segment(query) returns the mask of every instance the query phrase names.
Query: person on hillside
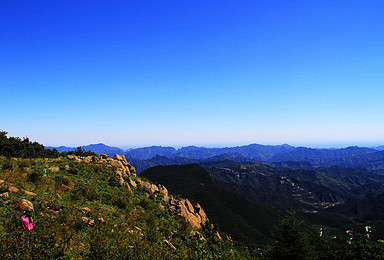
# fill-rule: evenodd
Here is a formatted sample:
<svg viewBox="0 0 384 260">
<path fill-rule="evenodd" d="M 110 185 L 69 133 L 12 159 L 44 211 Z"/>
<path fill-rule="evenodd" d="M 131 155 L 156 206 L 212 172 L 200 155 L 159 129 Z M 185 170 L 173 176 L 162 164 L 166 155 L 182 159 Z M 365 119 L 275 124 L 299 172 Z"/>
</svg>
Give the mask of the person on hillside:
<svg viewBox="0 0 384 260">
<path fill-rule="evenodd" d="M 24 211 L 24 215 L 21 218 L 22 226 L 24 230 L 32 230 L 33 228 L 33 220 L 30 214 L 30 212 L 31 211 L 28 210 Z"/>
</svg>

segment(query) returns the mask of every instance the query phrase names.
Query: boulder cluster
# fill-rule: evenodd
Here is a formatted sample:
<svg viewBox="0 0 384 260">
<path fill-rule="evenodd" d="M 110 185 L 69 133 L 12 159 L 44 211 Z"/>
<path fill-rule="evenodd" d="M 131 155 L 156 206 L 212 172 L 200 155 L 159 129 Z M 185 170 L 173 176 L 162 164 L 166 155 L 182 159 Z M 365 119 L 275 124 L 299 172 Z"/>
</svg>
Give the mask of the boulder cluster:
<svg viewBox="0 0 384 260">
<path fill-rule="evenodd" d="M 23 193 L 23 195 L 30 197 L 35 197 L 36 195 L 35 193 L 27 191 L 23 189 L 19 189 L 15 187 L 8 183 L 4 183 L 6 182 L 4 180 L 0 180 L 0 188 L 3 190 L 7 190 L 7 191 L 0 194 L 0 197 L 8 198 L 9 197 L 9 193 L 14 193 L 16 194 Z M 17 206 L 21 209 L 19 210 L 28 210 L 33 211 L 34 209 L 32 202 L 24 198 L 19 201 Z"/>
</svg>

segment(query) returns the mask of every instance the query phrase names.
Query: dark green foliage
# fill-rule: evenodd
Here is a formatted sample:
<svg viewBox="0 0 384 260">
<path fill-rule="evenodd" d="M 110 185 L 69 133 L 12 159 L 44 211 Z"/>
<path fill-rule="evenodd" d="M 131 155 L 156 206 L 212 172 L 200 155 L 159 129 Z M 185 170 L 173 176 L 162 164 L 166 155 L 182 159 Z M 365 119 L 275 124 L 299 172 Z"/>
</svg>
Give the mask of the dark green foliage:
<svg viewBox="0 0 384 260">
<path fill-rule="evenodd" d="M 316 258 L 319 259 L 352 260 L 356 259 L 371 260 L 380 259 L 384 259 L 384 242 L 374 241 L 364 237 L 356 238 L 349 244 L 345 239 L 316 238 L 312 238 L 311 241 L 315 248 Z"/>
<path fill-rule="evenodd" d="M 11 157 L 28 158 L 48 157 L 52 158 L 54 157 L 58 157 L 59 155 L 58 151 L 54 149 L 54 150 L 45 149 L 44 146 L 36 142 L 31 142 L 28 137 L 21 139 L 18 137 L 7 137 L 7 132 L 3 131 L 0 131 L 0 154 L 9 158 Z"/>
<path fill-rule="evenodd" d="M 40 179 L 41 181 L 41 179 L 43 175 L 44 174 L 43 169 L 39 168 L 35 168 L 30 172 L 32 173 L 28 174 L 28 180 L 34 183 L 37 183 Z"/>
<path fill-rule="evenodd" d="M 75 150 L 76 151 L 59 153 L 56 149 L 45 149 L 45 147 L 37 142 L 31 142 L 28 137 L 22 139 L 18 137 L 7 137 L 7 132 L 3 131 L 0 131 L 0 156 L 5 156 L 9 158 L 13 157 L 22 158 L 57 158 L 60 156 L 65 156 L 71 154 L 78 156 L 92 156 L 97 155 L 90 151 L 85 151 L 83 148 L 79 147 Z"/>
<path fill-rule="evenodd" d="M 302 227 L 303 221 L 299 220 L 296 216 L 295 212 L 290 211 L 285 218 L 281 219 L 281 226 L 279 232 L 280 233 L 276 238 L 276 240 L 269 253 L 270 257 L 274 259 L 298 259 L 296 260 L 305 259 L 313 259 L 315 255 L 314 254 L 314 250 L 310 244 L 307 234 L 303 232 Z"/>
<path fill-rule="evenodd" d="M 272 241 L 270 231 L 273 226 L 278 224 L 279 213 L 267 207 L 249 200 L 238 194 L 226 191 L 215 185 L 208 172 L 198 164 L 192 164 L 188 165 L 159 166 L 148 169 L 139 175 L 164 185 L 173 193 L 179 194 L 201 204 L 211 221 L 223 231 L 231 235 L 237 240 L 267 243 Z"/>
<path fill-rule="evenodd" d="M 59 155 L 63 156 L 70 155 L 74 155 L 83 157 L 88 156 L 93 156 L 97 155 L 95 153 L 90 151 L 86 151 L 81 147 L 76 147 L 78 148 L 74 151 L 63 152 Z M 47 150 L 49 150 L 48 148 Z M 54 148 L 53 150 L 55 150 Z"/>
</svg>

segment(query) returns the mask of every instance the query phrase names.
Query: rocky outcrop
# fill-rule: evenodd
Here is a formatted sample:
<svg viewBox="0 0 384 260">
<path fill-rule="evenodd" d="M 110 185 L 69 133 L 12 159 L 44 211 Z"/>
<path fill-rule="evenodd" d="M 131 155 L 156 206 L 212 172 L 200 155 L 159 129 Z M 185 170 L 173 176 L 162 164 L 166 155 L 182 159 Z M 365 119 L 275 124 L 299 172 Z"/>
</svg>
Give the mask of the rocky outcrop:
<svg viewBox="0 0 384 260">
<path fill-rule="evenodd" d="M 25 195 L 34 197 L 38 195 L 34 193 L 29 191 L 23 190 L 23 191 Z"/>
<path fill-rule="evenodd" d="M 75 155 L 67 155 L 67 159 L 72 160 L 76 160 L 74 161 L 81 162 L 82 160 L 80 158 Z"/>
<path fill-rule="evenodd" d="M 29 201 L 25 199 L 23 199 L 21 200 L 20 209 L 23 210 L 28 210 L 33 211 L 34 209 L 33 204 Z"/>
<path fill-rule="evenodd" d="M 20 192 L 21 191 L 17 188 L 13 186 L 6 184 L 4 180 L 0 180 L 0 187 L 1 187 L 8 190 L 9 192 L 16 193 L 16 194 Z"/>
<path fill-rule="evenodd" d="M 50 170 L 52 172 L 58 172 L 60 170 L 58 166 L 54 166 L 56 167 L 51 167 L 47 169 Z"/>
<path fill-rule="evenodd" d="M 189 200 L 185 199 L 179 200 L 172 197 L 174 196 L 169 196 L 168 191 L 163 185 L 155 185 L 143 180 L 137 179 L 137 183 L 142 187 L 148 189 L 152 193 L 156 195 L 162 194 L 164 201 L 169 201 L 170 205 L 169 209 L 170 214 L 178 216 L 183 218 L 193 227 L 197 229 L 201 228 L 202 225 L 205 224 L 208 219 L 206 214 L 200 205 L 201 204 L 197 204 L 193 205 Z"/>
<path fill-rule="evenodd" d="M 9 186 L 8 189 L 9 192 L 18 193 L 19 193 L 19 189 L 15 187 L 11 186 Z"/>
<path fill-rule="evenodd" d="M 202 208 L 199 204 L 193 204 L 187 199 L 178 200 L 169 195 L 168 191 L 165 186 L 153 184 L 136 177 L 136 172 L 134 167 L 128 163 L 124 155 L 120 155 L 116 154 L 112 159 L 105 154 L 93 157 L 93 161 L 101 163 L 106 163 L 115 169 L 115 177 L 121 186 L 125 186 L 130 192 L 138 187 L 144 188 L 156 196 L 161 196 L 164 201 L 170 203 L 168 210 L 171 214 L 184 218 L 192 227 L 199 229 L 208 220 L 207 216 Z M 67 158 L 73 160 L 84 162 L 84 158 L 78 157 L 70 154 Z M 62 190 L 70 190 L 62 185 Z M 159 206 L 159 208 L 165 210 L 165 206 Z"/>
<path fill-rule="evenodd" d="M 136 176 L 136 171 L 134 167 L 128 163 L 124 155 L 120 155 L 116 154 L 113 158 L 114 159 L 109 158 L 112 165 L 118 168 L 122 169 L 123 173 L 124 174 Z"/>
<path fill-rule="evenodd" d="M 170 213 L 184 218 L 192 227 L 199 229 L 207 220 L 208 219 L 204 211 L 200 205 L 199 204 L 193 205 L 192 204 L 189 200 L 185 199 L 181 200 L 177 200 L 173 198 L 171 198 L 170 202 L 171 206 L 169 208 Z"/>
<path fill-rule="evenodd" d="M 95 223 L 96 222 L 92 219 L 90 219 L 86 217 L 83 217 L 81 218 L 83 222 L 87 223 L 89 226 L 93 226 Z"/>
<path fill-rule="evenodd" d="M 74 160 L 78 162 L 90 163 L 91 162 L 102 163 L 106 163 L 116 168 L 120 171 L 123 176 L 127 175 L 128 176 L 134 176 L 136 175 L 136 171 L 134 167 L 130 164 L 127 161 L 124 155 L 120 155 L 116 154 L 113 158 L 108 157 L 106 154 L 101 155 L 82 157 L 74 155 L 67 155 L 67 159 L 72 160 Z"/>
<path fill-rule="evenodd" d="M 0 196 L 1 197 L 5 197 L 3 198 L 8 197 L 9 197 L 9 193 L 7 192 L 3 192 L 5 193 L 1 193 Z"/>
</svg>

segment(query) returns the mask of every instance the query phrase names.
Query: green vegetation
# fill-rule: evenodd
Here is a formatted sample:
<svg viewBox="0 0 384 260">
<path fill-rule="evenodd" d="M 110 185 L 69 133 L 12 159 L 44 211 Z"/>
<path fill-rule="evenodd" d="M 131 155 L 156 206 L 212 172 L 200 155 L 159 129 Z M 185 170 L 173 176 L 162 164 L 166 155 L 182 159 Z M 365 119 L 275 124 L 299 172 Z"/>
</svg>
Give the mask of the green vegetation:
<svg viewBox="0 0 384 260">
<path fill-rule="evenodd" d="M 8 133 L 4 131 L 0 131 L 0 156 L 5 156 L 8 158 L 14 157 L 21 158 L 57 158 L 61 156 L 65 156 L 71 154 L 78 156 L 92 156 L 97 155 L 90 151 L 86 151 L 79 146 L 75 151 L 59 153 L 56 149 L 45 149 L 45 147 L 37 142 L 31 142 L 28 137 L 21 139 L 18 137 L 7 137 Z"/>
<path fill-rule="evenodd" d="M 353 239 L 337 237 L 317 236 L 313 233 L 306 231 L 302 221 L 298 218 L 296 213 L 292 211 L 288 211 L 285 217 L 281 219 L 279 231 L 273 244 L 261 251 L 265 259 L 284 259 L 288 260 L 309 259 L 330 259 L 341 260 L 364 259 L 368 260 L 377 259 L 384 259 L 384 241 L 374 241 L 361 234 L 357 234 Z"/>
<path fill-rule="evenodd" d="M 130 193 L 126 187 L 119 186 L 114 176 L 114 169 L 104 164 L 93 162 L 89 163 L 72 161 L 65 159 L 34 159 L 8 158 L 0 156 L 0 179 L 5 181 L 0 187 L 0 193 L 8 192 L 9 197 L 0 197 L 0 259 L 186 259 L 246 259 L 251 257 L 245 248 L 236 248 L 231 241 L 222 234 L 223 240 L 217 239 L 215 228 L 208 224 L 197 233 L 183 220 L 170 215 L 167 210 L 161 209 L 160 204 L 167 206 L 160 196 L 155 196 L 143 188 L 134 189 Z M 34 230 L 24 231 L 21 226 L 20 219 L 22 212 L 20 208 L 22 198 L 33 202 L 34 210 L 32 216 L 34 220 Z M 9 186 L 18 188 L 19 192 L 9 192 Z M 177 249 L 173 248 L 163 240 L 166 240 Z M 34 192 L 36 196 L 29 193 L 24 191 Z M 205 238 L 200 240 L 200 236 Z"/>
<path fill-rule="evenodd" d="M 157 167 L 148 170 L 142 175 L 155 177 L 170 190 L 201 204 L 211 220 L 199 230 L 194 230 L 184 219 L 173 216 L 166 210 L 170 203 L 163 200 L 161 195 L 157 195 L 142 187 L 129 189 L 120 185 L 116 177 L 116 169 L 107 163 L 98 162 L 92 153 L 87 152 L 80 148 L 70 154 L 81 156 L 91 155 L 90 160 L 66 159 L 67 153 L 57 153 L 51 154 L 38 143 L 31 143 L 28 138 L 20 139 L 6 136 L 7 132 L 0 132 L 0 259 L 341 259 L 384 259 L 384 242 L 372 236 L 369 239 L 363 231 L 356 232 L 352 239 L 345 234 L 336 237 L 326 232 L 321 237 L 310 229 L 310 225 L 317 226 L 332 219 L 338 223 L 345 222 L 344 218 L 335 219 L 326 212 L 305 226 L 298 216 L 308 218 L 305 214 L 290 212 L 278 223 L 279 214 L 267 207 L 251 202 L 240 195 L 228 192 L 216 186 L 207 172 L 197 164 L 183 166 Z M 23 230 L 20 222 L 25 200 L 33 203 L 34 230 L 29 231 Z M 242 242 L 237 242 L 219 231 L 217 226 L 211 223 L 219 223 L 221 228 Z M 384 230 L 384 223 L 377 225 L 377 230 Z M 133 180 L 138 180 L 141 176 L 129 176 Z M 277 233 L 272 237 L 271 232 Z"/>
</svg>

